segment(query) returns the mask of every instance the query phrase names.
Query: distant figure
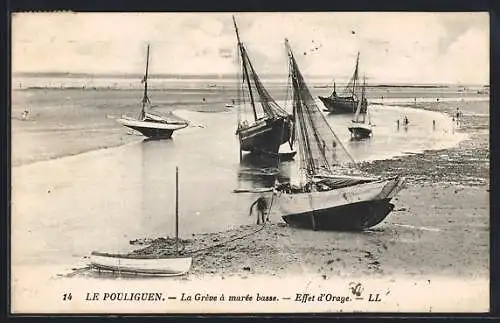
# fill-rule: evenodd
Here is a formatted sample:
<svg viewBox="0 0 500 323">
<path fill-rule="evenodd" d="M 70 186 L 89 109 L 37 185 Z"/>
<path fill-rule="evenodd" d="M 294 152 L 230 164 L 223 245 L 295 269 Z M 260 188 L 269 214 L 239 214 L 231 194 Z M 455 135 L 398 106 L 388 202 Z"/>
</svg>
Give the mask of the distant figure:
<svg viewBox="0 0 500 323">
<path fill-rule="evenodd" d="M 28 117 L 29 111 L 26 109 L 25 109 L 22 114 L 21 116 L 23 120 L 26 120 Z"/>
<path fill-rule="evenodd" d="M 433 129 L 434 131 L 436 126 L 436 122 L 434 119 L 433 121 Z"/>
<path fill-rule="evenodd" d="M 462 114 L 461 113 L 458 107 L 457 107 L 455 115 L 455 117 L 457 125 L 459 124 L 459 119 Z"/>
<path fill-rule="evenodd" d="M 206 100 L 206 99 L 204 98 L 202 99 L 205 104 Z"/>
<path fill-rule="evenodd" d="M 409 123 L 409 121 L 406 115 L 404 118 L 404 124 L 406 127 Z"/>
<path fill-rule="evenodd" d="M 252 215 L 253 207 L 256 206 L 257 210 L 257 224 L 260 224 L 261 219 L 263 224 L 265 223 L 264 216 L 265 215 L 267 215 L 267 216 L 266 220 L 269 221 L 269 216 L 268 218 L 267 209 L 268 207 L 266 198 L 264 196 L 260 196 L 256 201 L 254 201 L 250 207 L 250 211 L 249 215 L 251 216 Z"/>
<path fill-rule="evenodd" d="M 397 128 L 399 131 L 400 125 L 400 123 L 399 118 L 396 123 L 397 123 Z"/>
<path fill-rule="evenodd" d="M 437 98 L 436 101 L 439 102 L 439 98 Z"/>
</svg>

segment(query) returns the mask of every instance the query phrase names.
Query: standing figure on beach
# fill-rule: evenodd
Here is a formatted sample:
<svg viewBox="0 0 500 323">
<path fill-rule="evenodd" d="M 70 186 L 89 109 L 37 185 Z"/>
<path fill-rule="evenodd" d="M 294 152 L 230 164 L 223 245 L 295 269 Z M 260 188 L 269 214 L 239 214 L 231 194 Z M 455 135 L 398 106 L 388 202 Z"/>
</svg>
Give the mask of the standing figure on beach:
<svg viewBox="0 0 500 323">
<path fill-rule="evenodd" d="M 406 127 L 409 123 L 409 121 L 406 115 L 404 118 L 404 124 Z"/>
<path fill-rule="evenodd" d="M 264 216 L 265 215 L 267 215 L 267 216 L 266 220 L 269 221 L 269 216 L 268 218 L 267 209 L 268 207 L 266 198 L 264 196 L 260 196 L 256 201 L 254 201 L 250 207 L 250 211 L 249 215 L 251 216 L 252 215 L 253 207 L 256 206 L 257 210 L 257 224 L 260 224 L 261 219 L 263 224 L 265 223 Z"/>
<path fill-rule="evenodd" d="M 398 131 L 400 127 L 400 123 L 399 118 L 396 123 L 397 123 L 397 129 Z"/>
<path fill-rule="evenodd" d="M 22 114 L 21 118 L 23 119 L 21 120 L 26 120 L 28 118 L 29 110 L 27 109 L 25 109 Z"/>
<path fill-rule="evenodd" d="M 458 125 L 459 122 L 459 117 L 462 115 L 458 107 L 457 106 L 456 113 L 456 121 Z"/>
</svg>

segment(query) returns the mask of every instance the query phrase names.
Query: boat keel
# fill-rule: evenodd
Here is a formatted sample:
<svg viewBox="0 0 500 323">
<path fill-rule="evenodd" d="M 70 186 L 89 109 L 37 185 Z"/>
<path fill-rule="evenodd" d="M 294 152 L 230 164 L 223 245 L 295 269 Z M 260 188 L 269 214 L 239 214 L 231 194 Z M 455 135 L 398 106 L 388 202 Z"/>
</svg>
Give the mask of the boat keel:
<svg viewBox="0 0 500 323">
<path fill-rule="evenodd" d="M 126 126 L 128 127 L 139 132 L 150 139 L 167 139 L 171 138 L 172 135 L 174 130 L 170 129 L 159 129 L 140 127 L 130 126 Z"/>
<path fill-rule="evenodd" d="M 390 199 L 366 201 L 328 208 L 328 209 L 315 210 L 297 214 L 290 214 L 282 217 L 286 223 L 292 226 L 308 229 L 319 230 L 357 231 L 372 227 L 382 222 L 393 209 L 395 204 L 390 203 Z"/>
</svg>

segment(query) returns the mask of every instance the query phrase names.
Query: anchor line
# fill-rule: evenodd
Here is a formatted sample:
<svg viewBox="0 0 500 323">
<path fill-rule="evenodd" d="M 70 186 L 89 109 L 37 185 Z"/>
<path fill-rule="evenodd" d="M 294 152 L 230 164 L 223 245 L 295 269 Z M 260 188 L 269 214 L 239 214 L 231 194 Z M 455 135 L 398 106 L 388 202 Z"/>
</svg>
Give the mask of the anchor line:
<svg viewBox="0 0 500 323">
<path fill-rule="evenodd" d="M 211 249 L 217 247 L 219 247 L 234 241 L 237 240 L 242 239 L 249 236 L 257 233 L 263 230 L 265 226 L 265 224 L 266 223 L 262 224 L 260 228 L 256 230 L 241 236 L 222 242 L 214 245 L 199 249 L 191 251 L 188 251 L 184 254 L 190 255 L 203 251 Z"/>
</svg>

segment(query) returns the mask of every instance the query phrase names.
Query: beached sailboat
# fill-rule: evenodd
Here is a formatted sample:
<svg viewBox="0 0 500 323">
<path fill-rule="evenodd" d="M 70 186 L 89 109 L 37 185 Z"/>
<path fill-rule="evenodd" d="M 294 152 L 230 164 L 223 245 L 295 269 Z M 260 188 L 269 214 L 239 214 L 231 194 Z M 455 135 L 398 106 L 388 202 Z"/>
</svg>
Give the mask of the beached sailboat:
<svg viewBox="0 0 500 323">
<path fill-rule="evenodd" d="M 366 124 L 366 116 L 369 112 L 363 114 L 361 119 L 361 107 L 363 102 L 367 102 L 365 91 L 366 80 L 364 80 L 362 91 L 361 99 L 358 103 L 358 105 L 351 124 L 348 128 L 351 134 L 354 139 L 362 139 L 369 138 L 372 134 L 372 127 L 370 119 Z M 364 104 L 367 106 L 367 103 Z"/>
<path fill-rule="evenodd" d="M 277 184 L 275 193 L 284 221 L 291 225 L 316 230 L 360 230 L 371 227 L 381 222 L 392 210 L 394 205 L 389 202 L 402 187 L 404 180 L 398 177 L 384 179 L 371 177 L 342 175 L 335 159 L 333 142 L 335 138 L 340 143 L 313 98 L 298 67 L 287 39 L 286 44 L 289 57 L 293 98 L 293 105 L 295 120 L 295 135 L 298 145 L 298 172 L 294 180 L 287 184 Z"/>
<path fill-rule="evenodd" d="M 354 72 L 351 78 L 345 88 L 342 95 L 337 95 L 336 90 L 335 81 L 334 84 L 334 88 L 332 93 L 329 97 L 325 97 L 319 96 L 327 111 L 333 114 L 342 114 L 353 113 L 356 109 L 358 105 L 359 101 L 356 95 L 358 77 L 359 63 L 359 53 L 358 51 Z M 366 102 L 361 102 L 361 113 L 365 113 L 367 108 Z"/>
<path fill-rule="evenodd" d="M 142 82 L 144 85 L 144 93 L 142 101 L 142 107 L 138 118 L 124 117 L 117 119 L 117 122 L 131 129 L 138 131 L 143 135 L 151 139 L 169 139 L 174 131 L 185 128 L 189 125 L 188 121 L 178 117 L 171 113 L 168 116 L 150 112 L 151 104 L 148 94 L 148 80 L 149 58 L 149 44 L 147 50 L 146 71 Z"/>
<path fill-rule="evenodd" d="M 246 49 L 240 38 L 237 25 L 234 16 L 233 20 L 237 38 L 239 55 L 241 62 L 242 82 L 238 87 L 241 97 L 238 101 L 240 109 L 245 108 L 245 93 L 249 98 L 253 116 L 253 120 L 241 120 L 241 110 L 239 110 L 238 117 L 238 124 L 236 133 L 239 137 L 240 149 L 240 158 L 242 150 L 254 153 L 262 153 L 273 156 L 278 156 L 280 146 L 290 140 L 292 125 L 291 115 L 278 105 L 266 89 L 254 69 L 249 57 Z M 261 108 L 257 107 L 259 102 Z"/>
<path fill-rule="evenodd" d="M 176 168 L 176 187 L 175 220 L 175 242 L 173 254 L 147 254 L 133 254 L 135 253 L 122 254 L 99 252 L 92 252 L 90 258 L 90 267 L 99 270 L 109 271 L 127 274 L 169 276 L 176 276 L 186 274 L 190 269 L 192 262 L 192 257 L 183 254 L 179 249 L 178 224 L 178 168 Z"/>
</svg>

